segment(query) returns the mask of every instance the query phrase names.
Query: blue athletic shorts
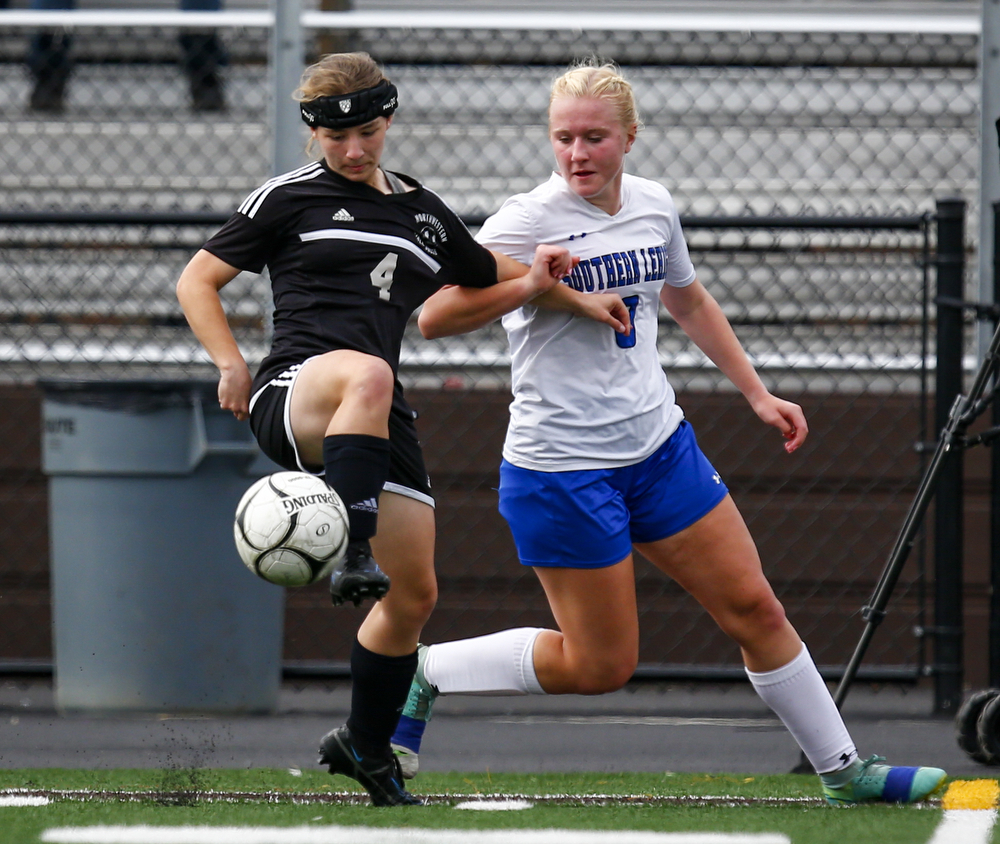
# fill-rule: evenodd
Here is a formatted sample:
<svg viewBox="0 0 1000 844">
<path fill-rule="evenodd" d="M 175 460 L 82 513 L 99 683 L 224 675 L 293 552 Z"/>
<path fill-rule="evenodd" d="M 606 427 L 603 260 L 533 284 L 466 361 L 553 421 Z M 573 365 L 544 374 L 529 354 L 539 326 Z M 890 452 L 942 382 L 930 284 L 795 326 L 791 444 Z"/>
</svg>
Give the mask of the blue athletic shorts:
<svg viewBox="0 0 1000 844">
<path fill-rule="evenodd" d="M 510 526 L 521 563 L 533 567 L 601 568 L 616 564 L 630 553 L 632 544 L 659 540 L 685 529 L 713 509 L 729 493 L 726 485 L 701 451 L 690 424 L 684 421 L 654 454 L 637 464 L 613 469 L 548 472 L 519 468 L 503 459 L 500 470 L 499 509 Z"/>
</svg>

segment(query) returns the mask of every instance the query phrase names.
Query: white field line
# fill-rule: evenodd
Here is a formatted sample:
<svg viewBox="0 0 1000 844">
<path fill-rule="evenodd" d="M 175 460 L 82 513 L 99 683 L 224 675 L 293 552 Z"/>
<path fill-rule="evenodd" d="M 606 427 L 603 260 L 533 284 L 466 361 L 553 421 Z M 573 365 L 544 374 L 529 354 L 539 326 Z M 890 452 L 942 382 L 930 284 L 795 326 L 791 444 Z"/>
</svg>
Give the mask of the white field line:
<svg viewBox="0 0 1000 844">
<path fill-rule="evenodd" d="M 928 844 L 989 844 L 997 814 L 996 810 L 970 809 L 951 809 L 944 812 L 943 817 Z"/>
<path fill-rule="evenodd" d="M 276 828 L 191 826 L 185 827 L 134 826 L 55 827 L 44 831 L 40 840 L 49 844 L 467 844 L 471 833 L 467 830 L 321 826 Z M 774 833 L 662 833 L 654 832 L 567 830 L 530 830 L 475 831 L 475 844 L 792 844 L 787 836 Z"/>
<path fill-rule="evenodd" d="M 81 790 L 0 789 L 0 796 L 29 797 L 43 797 L 53 801 L 72 802 L 124 802 L 131 803 L 154 802 L 179 798 L 195 803 L 287 803 L 303 805 L 331 805 L 368 804 L 368 796 L 358 792 L 308 792 L 274 791 L 244 792 L 201 790 L 186 792 L 119 790 L 115 791 Z M 568 794 L 464 794 L 420 794 L 428 805 L 453 805 L 458 802 L 490 800 L 527 801 L 537 804 L 586 805 L 720 806 L 827 806 L 826 800 L 820 797 L 750 797 L 734 795 L 688 795 Z M 941 803 L 937 799 L 923 805 L 932 809 Z"/>
<path fill-rule="evenodd" d="M 0 797 L 0 807 L 20 807 L 48 805 L 50 801 L 49 797 L 39 796 L 35 796 L 5 795 Z"/>
<path fill-rule="evenodd" d="M 578 716 L 559 716 L 534 715 L 518 716 L 514 715 L 491 719 L 497 723 L 538 724 L 557 723 L 579 725 L 618 725 L 641 726 L 701 726 L 724 727 L 773 727 L 777 729 L 784 729 L 781 721 L 776 717 L 745 718 L 705 717 L 608 715 Z"/>
<path fill-rule="evenodd" d="M 474 800 L 457 803 L 454 808 L 458 810 L 497 811 L 514 811 L 532 808 L 534 804 L 525 800 L 501 800 L 485 799 L 483 800 Z"/>
</svg>

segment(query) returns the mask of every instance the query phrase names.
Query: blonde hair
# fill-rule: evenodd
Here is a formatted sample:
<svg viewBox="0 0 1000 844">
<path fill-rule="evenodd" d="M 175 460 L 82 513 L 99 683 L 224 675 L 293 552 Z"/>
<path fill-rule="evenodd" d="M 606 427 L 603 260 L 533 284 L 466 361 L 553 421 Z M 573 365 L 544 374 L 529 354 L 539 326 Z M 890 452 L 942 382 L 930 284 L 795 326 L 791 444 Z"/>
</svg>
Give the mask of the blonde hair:
<svg viewBox="0 0 1000 844">
<path fill-rule="evenodd" d="M 352 93 L 373 87 L 384 81 L 388 81 L 381 68 L 367 52 L 353 52 L 351 53 L 333 53 L 324 55 L 315 63 L 307 67 L 302 74 L 299 87 L 293 92 L 292 98 L 300 102 L 308 102 L 324 96 L 338 96 Z"/>
<path fill-rule="evenodd" d="M 642 125 L 631 84 L 625 79 L 617 65 L 612 62 L 602 62 L 596 59 L 588 59 L 572 66 L 553 82 L 549 102 L 550 107 L 557 98 L 566 97 L 584 98 L 589 97 L 607 100 L 613 107 L 622 127 L 629 131 L 633 126 L 638 131 Z"/>
</svg>

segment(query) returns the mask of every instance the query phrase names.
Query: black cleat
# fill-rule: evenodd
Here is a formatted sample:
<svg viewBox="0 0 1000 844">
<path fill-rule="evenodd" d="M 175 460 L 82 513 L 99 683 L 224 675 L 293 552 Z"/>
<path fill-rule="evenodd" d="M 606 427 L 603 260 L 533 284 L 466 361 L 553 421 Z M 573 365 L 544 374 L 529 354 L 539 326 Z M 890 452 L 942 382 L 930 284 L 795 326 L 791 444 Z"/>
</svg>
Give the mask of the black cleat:
<svg viewBox="0 0 1000 844">
<path fill-rule="evenodd" d="M 356 606 L 369 597 L 378 601 L 389 591 L 390 579 L 378 566 L 372 556 L 370 545 L 366 539 L 349 542 L 343 561 L 332 572 L 330 584 L 331 599 L 334 605 L 340 605 L 349 600 Z"/>
<path fill-rule="evenodd" d="M 378 757 L 361 755 L 355 745 L 350 729 L 346 725 L 329 732 L 321 741 L 319 751 L 319 764 L 328 766 L 330 774 L 342 774 L 359 782 L 368 792 L 374 806 L 423 805 L 422 800 L 406 791 L 402 784 L 403 780 L 398 761 L 387 744 L 383 755 Z"/>
</svg>

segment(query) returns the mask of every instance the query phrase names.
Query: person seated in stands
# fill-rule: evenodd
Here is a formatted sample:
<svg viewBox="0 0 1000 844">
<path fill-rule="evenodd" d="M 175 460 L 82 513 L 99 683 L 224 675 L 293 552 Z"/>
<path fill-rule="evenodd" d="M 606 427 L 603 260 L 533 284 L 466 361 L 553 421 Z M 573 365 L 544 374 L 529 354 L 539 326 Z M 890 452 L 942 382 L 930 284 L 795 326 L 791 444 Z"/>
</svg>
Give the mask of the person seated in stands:
<svg viewBox="0 0 1000 844">
<path fill-rule="evenodd" d="M 71 36 L 66 31 L 39 31 L 31 40 L 27 58 L 27 65 L 33 81 L 29 104 L 30 110 L 58 114 L 64 109 L 66 87 L 73 68 Z M 181 49 L 180 62 L 189 83 L 192 107 L 197 112 L 216 112 L 225 110 L 225 101 L 220 69 L 227 59 L 219 36 L 215 32 L 201 33 L 185 31 L 178 36 Z M 180 0 L 179 5 L 183 11 L 218 11 L 221 7 L 221 0 Z M 76 8 L 76 0 L 31 0 L 31 8 L 38 10 L 68 10 Z"/>
</svg>

